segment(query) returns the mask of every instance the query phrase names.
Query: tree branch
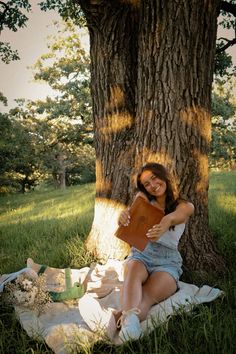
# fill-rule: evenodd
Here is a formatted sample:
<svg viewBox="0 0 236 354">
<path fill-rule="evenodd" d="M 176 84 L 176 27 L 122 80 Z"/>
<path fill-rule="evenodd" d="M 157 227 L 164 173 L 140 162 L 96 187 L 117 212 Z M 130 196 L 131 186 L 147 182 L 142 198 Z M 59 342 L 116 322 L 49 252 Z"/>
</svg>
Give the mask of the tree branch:
<svg viewBox="0 0 236 354">
<path fill-rule="evenodd" d="M 219 40 L 223 40 L 229 42 L 230 40 L 224 37 L 220 37 L 220 38 L 217 39 Z"/>
<path fill-rule="evenodd" d="M 0 14 L 0 26 L 2 30 L 4 20 L 6 13 L 9 9 L 9 6 L 5 3 L 1 1 L 0 2 L 0 6 L 3 6 L 4 8 L 3 12 Z"/>
<path fill-rule="evenodd" d="M 218 9 L 218 15 L 220 15 L 220 11 L 223 11 L 231 14 L 236 17 L 236 4 L 230 3 L 226 1 L 220 1 Z M 227 41 L 227 43 L 221 47 L 216 49 L 216 53 L 218 54 L 224 51 L 231 46 L 234 46 L 232 45 L 236 44 L 236 27 L 235 30 L 235 38 L 231 40 L 229 40 L 225 38 L 218 38 L 225 41 Z"/>
<path fill-rule="evenodd" d="M 236 4 L 229 3 L 226 1 L 221 1 L 219 5 L 219 9 L 226 12 L 230 13 L 236 17 Z"/>
<path fill-rule="evenodd" d="M 216 49 L 216 53 L 218 54 L 224 51 L 231 46 L 234 46 L 232 45 L 236 44 L 236 38 L 235 38 L 231 40 L 227 40 L 227 43 L 221 47 Z"/>
</svg>

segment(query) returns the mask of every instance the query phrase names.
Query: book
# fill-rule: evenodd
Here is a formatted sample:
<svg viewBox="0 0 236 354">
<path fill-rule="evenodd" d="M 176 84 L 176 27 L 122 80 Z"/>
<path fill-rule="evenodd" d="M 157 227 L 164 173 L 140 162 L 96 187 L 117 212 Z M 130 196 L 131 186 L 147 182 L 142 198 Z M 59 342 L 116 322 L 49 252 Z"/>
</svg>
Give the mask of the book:
<svg viewBox="0 0 236 354">
<path fill-rule="evenodd" d="M 149 241 L 148 237 L 146 235 L 147 231 L 155 225 L 159 223 L 165 214 L 162 210 L 152 205 L 142 197 L 137 197 L 130 209 L 130 221 L 128 226 L 120 225 L 117 230 L 115 234 L 116 237 L 126 242 L 131 246 L 133 246 L 141 251 L 143 251 Z"/>
</svg>

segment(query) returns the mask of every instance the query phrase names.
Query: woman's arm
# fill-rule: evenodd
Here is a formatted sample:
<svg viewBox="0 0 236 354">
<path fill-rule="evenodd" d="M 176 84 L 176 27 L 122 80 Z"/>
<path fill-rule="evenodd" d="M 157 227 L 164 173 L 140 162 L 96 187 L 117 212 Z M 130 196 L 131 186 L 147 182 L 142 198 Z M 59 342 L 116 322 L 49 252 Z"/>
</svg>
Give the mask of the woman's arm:
<svg viewBox="0 0 236 354">
<path fill-rule="evenodd" d="M 147 237 L 152 241 L 156 241 L 172 226 L 174 226 L 182 223 L 186 223 L 189 217 L 193 214 L 194 210 L 194 206 L 193 204 L 189 202 L 181 201 L 177 206 L 175 211 L 164 216 L 160 222 L 159 224 L 153 226 L 147 233 Z"/>
<path fill-rule="evenodd" d="M 194 210 L 194 206 L 192 203 L 184 201 L 181 201 L 177 206 L 175 211 L 171 213 L 166 215 L 168 218 L 171 224 L 169 225 L 172 226 L 177 225 L 182 223 L 186 223 L 189 217 L 193 214 Z"/>
</svg>

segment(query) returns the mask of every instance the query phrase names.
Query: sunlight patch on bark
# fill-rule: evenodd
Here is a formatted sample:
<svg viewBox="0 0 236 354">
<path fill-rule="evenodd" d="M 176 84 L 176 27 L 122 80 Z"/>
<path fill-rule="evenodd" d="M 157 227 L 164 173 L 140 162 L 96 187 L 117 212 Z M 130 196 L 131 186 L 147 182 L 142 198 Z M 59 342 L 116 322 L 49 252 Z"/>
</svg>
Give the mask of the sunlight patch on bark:
<svg viewBox="0 0 236 354">
<path fill-rule="evenodd" d="M 106 109 L 114 109 L 119 106 L 124 105 L 124 93 L 120 86 L 116 85 L 113 85 L 112 87 L 111 85 L 110 92 L 111 90 L 109 102 L 106 103 Z"/>
<path fill-rule="evenodd" d="M 122 259 L 124 255 L 128 254 L 130 247 L 124 242 L 115 237 L 115 233 L 118 227 L 118 218 L 120 214 L 121 210 L 125 208 L 124 204 L 105 198 L 96 198 L 94 218 L 92 228 L 86 244 L 89 250 L 95 253 L 100 259 L 105 261 L 109 258 L 113 258 Z"/>
<path fill-rule="evenodd" d="M 98 193 L 101 192 L 107 192 L 112 189 L 112 183 L 104 177 L 104 176 L 102 168 L 101 163 L 97 158 L 96 160 L 96 190 Z"/>
<path fill-rule="evenodd" d="M 150 151 L 152 150 L 145 147 L 142 147 L 141 150 L 139 149 L 136 154 L 135 159 L 135 164 L 136 168 L 140 169 L 140 166 L 142 166 L 149 162 L 154 162 L 162 164 L 168 168 L 171 168 L 173 164 L 173 159 L 169 156 L 168 156 L 167 152 L 163 150 L 161 151 Z"/>
<path fill-rule="evenodd" d="M 210 143 L 211 137 L 211 120 L 210 113 L 205 109 L 201 107 L 197 106 L 194 106 L 190 107 L 185 107 L 187 108 L 181 110 L 180 113 L 180 119 L 189 126 L 193 127 L 194 130 L 196 130 L 196 135 L 200 133 L 200 134 L 204 140 L 208 143 Z"/>
<path fill-rule="evenodd" d="M 117 222 L 119 214 L 121 211 L 125 206 L 121 203 L 118 202 L 111 199 L 103 198 L 96 198 L 95 202 L 96 208 L 95 206 L 94 223 L 100 226 L 101 226 L 101 220 L 106 220 L 107 218 L 108 213 L 109 215 L 109 224 L 105 223 L 104 227 L 106 228 L 108 234 L 109 233 L 110 234 L 114 232 L 118 226 Z"/>
<path fill-rule="evenodd" d="M 103 135 L 106 141 L 110 139 L 109 134 L 116 133 L 132 126 L 134 120 L 132 116 L 128 113 L 126 112 L 122 112 L 124 113 L 119 113 L 110 115 L 106 117 L 105 116 L 99 124 L 98 122 L 98 128 Z"/>
</svg>

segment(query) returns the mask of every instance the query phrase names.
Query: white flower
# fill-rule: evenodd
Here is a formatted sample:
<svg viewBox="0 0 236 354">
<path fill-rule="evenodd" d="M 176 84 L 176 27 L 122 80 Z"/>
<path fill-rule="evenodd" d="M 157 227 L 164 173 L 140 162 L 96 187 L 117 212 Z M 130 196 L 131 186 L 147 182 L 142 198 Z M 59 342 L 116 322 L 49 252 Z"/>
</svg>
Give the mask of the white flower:
<svg viewBox="0 0 236 354">
<path fill-rule="evenodd" d="M 29 279 L 24 279 L 22 282 L 23 289 L 28 291 L 28 290 L 32 289 L 32 281 L 28 280 Z"/>
<path fill-rule="evenodd" d="M 13 294 L 18 304 L 23 304 L 26 300 L 26 296 L 24 296 L 28 293 L 23 292 L 20 290 L 15 290 Z"/>
<path fill-rule="evenodd" d="M 38 291 L 36 287 L 34 286 L 31 291 L 27 294 L 28 296 L 27 300 L 27 304 L 30 306 L 34 304 L 35 298 Z"/>
</svg>

